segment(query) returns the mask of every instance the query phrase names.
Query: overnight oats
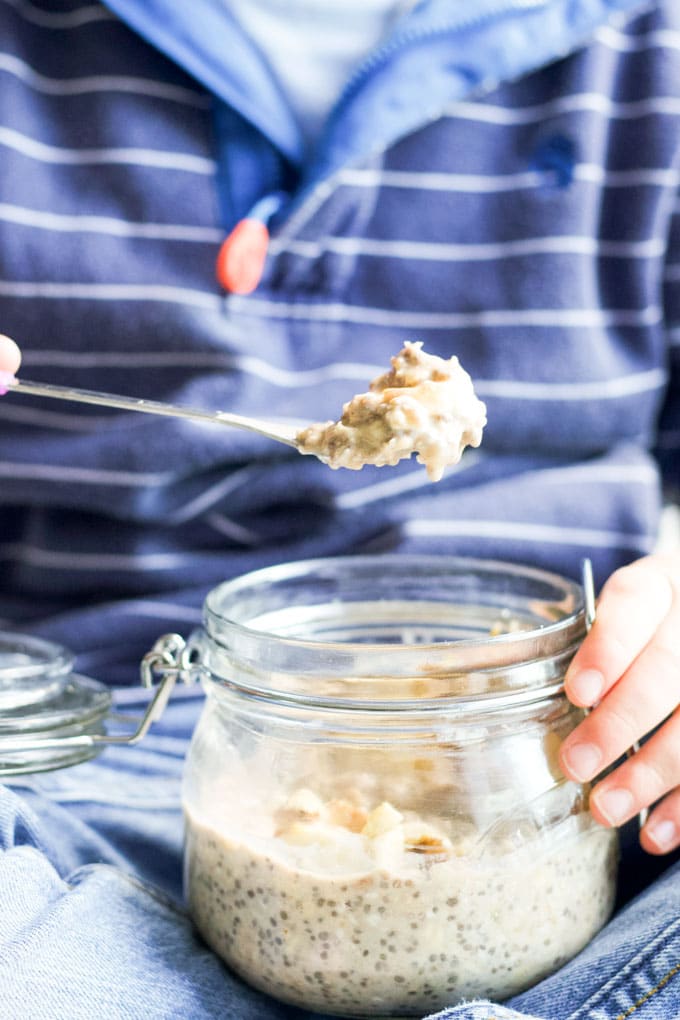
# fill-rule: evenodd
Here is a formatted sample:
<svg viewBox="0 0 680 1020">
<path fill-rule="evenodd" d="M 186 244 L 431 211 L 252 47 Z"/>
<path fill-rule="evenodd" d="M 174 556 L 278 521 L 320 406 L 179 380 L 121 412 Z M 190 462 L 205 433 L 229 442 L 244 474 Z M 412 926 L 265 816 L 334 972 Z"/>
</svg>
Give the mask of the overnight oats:
<svg viewBox="0 0 680 1020">
<path fill-rule="evenodd" d="M 185 777 L 186 889 L 192 917 L 206 941 L 246 982 L 284 1001 L 324 1013 L 349 1016 L 420 1016 L 471 997 L 503 999 L 531 985 L 573 957 L 605 923 L 613 907 L 618 850 L 616 833 L 598 826 L 588 812 L 588 788 L 566 781 L 556 764 L 559 744 L 582 717 L 561 692 L 564 671 L 584 633 L 579 587 L 552 574 L 484 561 L 396 557 L 316 561 L 260 571 L 214 590 L 206 602 L 206 628 L 195 637 L 195 656 L 204 665 L 208 698 L 192 744 Z"/>
<path fill-rule="evenodd" d="M 419 462 L 424 464 L 431 479 L 438 482 L 446 467 L 458 462 L 466 446 L 479 447 L 486 422 L 486 406 L 475 395 L 471 378 L 455 356 L 445 359 L 423 352 L 421 342 L 407 342 L 399 353 L 391 359 L 392 369 L 371 381 L 368 392 L 357 394 L 344 405 L 341 420 L 334 422 L 316 423 L 300 431 L 295 438 L 300 452 L 315 455 L 333 468 L 359 469 L 368 464 L 380 466 L 393 465 L 415 453 Z"/>
</svg>

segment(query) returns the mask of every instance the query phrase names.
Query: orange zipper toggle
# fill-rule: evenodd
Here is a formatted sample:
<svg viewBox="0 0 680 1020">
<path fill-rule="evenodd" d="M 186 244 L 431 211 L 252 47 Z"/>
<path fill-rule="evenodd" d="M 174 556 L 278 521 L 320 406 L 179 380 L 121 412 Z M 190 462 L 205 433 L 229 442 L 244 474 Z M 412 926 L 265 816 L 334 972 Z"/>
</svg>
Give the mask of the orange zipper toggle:
<svg viewBox="0 0 680 1020">
<path fill-rule="evenodd" d="M 245 218 L 239 222 L 222 244 L 217 257 L 216 272 L 218 281 L 225 290 L 238 294 L 250 294 L 257 288 L 262 276 L 269 243 L 269 232 L 266 224 L 257 219 Z"/>
<path fill-rule="evenodd" d="M 270 236 L 267 224 L 269 220 L 282 206 L 284 199 L 283 193 L 267 194 L 257 203 L 246 217 L 239 221 L 222 244 L 218 253 L 216 264 L 216 272 L 217 280 L 224 289 L 235 294 L 250 294 L 257 288 L 262 277 L 268 249 Z"/>
</svg>

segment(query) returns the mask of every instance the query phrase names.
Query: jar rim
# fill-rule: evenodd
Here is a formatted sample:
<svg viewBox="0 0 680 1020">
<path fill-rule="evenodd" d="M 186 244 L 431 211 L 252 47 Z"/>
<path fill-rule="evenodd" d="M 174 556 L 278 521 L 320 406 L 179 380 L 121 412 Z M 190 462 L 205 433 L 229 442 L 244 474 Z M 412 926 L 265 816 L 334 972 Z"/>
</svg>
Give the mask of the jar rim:
<svg viewBox="0 0 680 1020">
<path fill-rule="evenodd" d="M 306 698 L 322 677 L 337 694 L 339 681 L 344 698 L 357 695 L 361 680 L 368 684 L 360 700 L 387 691 L 386 678 L 396 681 L 423 678 L 433 690 L 441 678 L 437 696 L 462 694 L 455 681 L 465 674 L 464 693 L 470 695 L 469 674 L 492 675 L 537 661 L 572 654 L 585 631 L 583 590 L 577 582 L 540 568 L 490 559 L 409 554 L 385 554 L 377 556 L 332 557 L 288 562 L 250 572 L 213 588 L 204 601 L 204 625 L 207 638 L 201 655 L 213 679 L 270 696 L 296 692 Z M 424 625 L 428 613 L 444 618 L 453 604 L 445 598 L 427 601 L 428 585 L 446 596 L 456 592 L 474 600 L 487 587 L 501 610 L 503 599 L 532 624 L 510 633 L 491 634 L 483 631 L 451 640 L 426 640 L 437 628 Z M 421 608 L 422 625 L 417 641 L 370 640 L 371 624 L 358 625 L 357 619 L 370 611 L 378 617 L 391 611 L 390 584 L 398 584 L 419 597 L 413 603 Z M 334 620 L 344 597 L 353 608 L 356 626 L 361 631 L 360 640 L 338 640 Z M 358 597 L 363 583 L 374 586 L 374 600 L 365 608 Z M 305 610 L 324 640 L 304 634 Z M 326 601 L 304 604 L 312 584 L 316 584 Z M 487 683 L 479 681 L 477 695 L 488 695 Z M 526 688 L 526 677 L 512 681 Z M 409 606 L 402 600 L 393 606 Z"/>
</svg>

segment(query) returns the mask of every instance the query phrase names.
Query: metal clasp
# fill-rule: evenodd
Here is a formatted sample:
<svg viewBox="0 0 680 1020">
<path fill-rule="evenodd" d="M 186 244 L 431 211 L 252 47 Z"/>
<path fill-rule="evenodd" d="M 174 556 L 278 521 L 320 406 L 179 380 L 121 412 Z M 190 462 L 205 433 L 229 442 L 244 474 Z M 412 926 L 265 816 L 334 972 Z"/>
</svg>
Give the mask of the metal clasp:
<svg viewBox="0 0 680 1020">
<path fill-rule="evenodd" d="M 132 745 L 138 743 L 146 734 L 154 721 L 158 720 L 163 713 L 177 681 L 187 684 L 195 681 L 202 670 L 191 659 L 192 651 L 189 645 L 179 634 L 171 633 L 162 636 L 157 640 L 151 650 L 145 654 L 140 664 L 140 673 L 142 685 L 150 689 L 156 687 L 156 691 L 139 722 L 135 731 L 131 734 L 112 735 L 106 734 L 93 734 L 92 739 L 95 744 L 119 744 Z"/>
</svg>

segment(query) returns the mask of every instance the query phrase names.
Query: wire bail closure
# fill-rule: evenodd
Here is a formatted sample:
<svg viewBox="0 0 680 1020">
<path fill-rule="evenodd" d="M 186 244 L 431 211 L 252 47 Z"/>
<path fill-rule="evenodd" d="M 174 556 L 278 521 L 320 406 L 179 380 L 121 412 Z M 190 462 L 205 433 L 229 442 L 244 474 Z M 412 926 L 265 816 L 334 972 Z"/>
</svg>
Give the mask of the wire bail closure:
<svg viewBox="0 0 680 1020">
<path fill-rule="evenodd" d="M 142 659 L 140 665 L 140 674 L 142 685 L 148 689 L 157 688 L 134 732 L 126 735 L 92 735 L 95 743 L 112 744 L 136 744 L 145 736 L 152 724 L 160 718 L 178 681 L 187 684 L 194 682 L 202 669 L 191 660 L 192 652 L 182 635 L 171 633 L 160 637 Z"/>
</svg>

